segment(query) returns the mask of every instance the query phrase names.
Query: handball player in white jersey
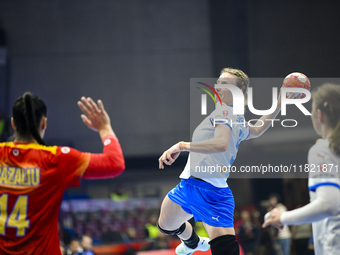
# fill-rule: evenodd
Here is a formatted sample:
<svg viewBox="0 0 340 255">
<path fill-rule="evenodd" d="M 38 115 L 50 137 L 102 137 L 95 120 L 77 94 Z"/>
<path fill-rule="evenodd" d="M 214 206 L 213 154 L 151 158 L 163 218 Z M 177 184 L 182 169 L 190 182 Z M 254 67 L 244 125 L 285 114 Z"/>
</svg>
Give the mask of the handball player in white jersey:
<svg viewBox="0 0 340 255">
<path fill-rule="evenodd" d="M 267 219 L 263 225 L 263 227 L 270 225 L 278 227 L 282 227 L 282 225 L 296 225 L 312 223 L 313 227 L 313 234 L 315 253 L 317 255 L 333 255 L 340 254 L 340 155 L 340 85 L 326 83 L 319 87 L 316 91 L 312 93 L 312 122 L 315 130 L 323 139 L 315 144 L 309 151 L 308 157 L 309 179 L 308 183 L 310 194 L 311 202 L 302 208 L 286 212 L 282 212 L 276 208 L 266 215 Z"/>
<path fill-rule="evenodd" d="M 265 119 L 275 119 L 280 110 L 280 98 L 276 109 L 272 114 L 262 117 L 254 126 L 248 127 L 242 115 L 233 115 L 233 97 L 231 91 L 226 88 L 215 88 L 223 103 L 222 107 L 217 100 L 216 109 L 200 123 L 193 133 L 192 142 L 179 142 L 163 153 L 159 160 L 159 168 L 163 170 L 164 164 L 170 165 L 174 162 L 182 151 L 190 151 L 189 157 L 185 168 L 180 176 L 181 181 L 163 200 L 158 224 L 160 231 L 166 234 L 176 235 L 183 241 L 176 249 L 176 254 L 182 254 L 189 255 L 198 250 L 205 251 L 211 248 L 212 255 L 239 255 L 239 247 L 233 226 L 234 200 L 232 193 L 226 182 L 229 172 L 225 167 L 232 165 L 237 153 L 240 142 L 251 138 L 260 137 L 269 127 L 271 122 Z M 246 99 L 249 83 L 248 76 L 241 70 L 230 68 L 223 68 L 217 83 L 234 85 L 241 89 Z M 211 239 L 199 237 L 187 221 L 194 216 L 196 221 L 202 221 Z M 222 171 L 213 174 L 213 178 L 206 178 L 195 172 L 195 166 L 219 166 Z"/>
</svg>

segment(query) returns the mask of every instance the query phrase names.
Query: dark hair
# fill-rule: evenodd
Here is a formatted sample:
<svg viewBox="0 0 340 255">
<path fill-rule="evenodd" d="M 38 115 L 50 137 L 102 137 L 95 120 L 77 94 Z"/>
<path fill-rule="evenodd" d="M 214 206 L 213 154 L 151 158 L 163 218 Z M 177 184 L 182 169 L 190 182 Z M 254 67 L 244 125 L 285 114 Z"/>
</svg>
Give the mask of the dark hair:
<svg viewBox="0 0 340 255">
<path fill-rule="evenodd" d="M 312 92 L 313 103 L 315 103 L 316 109 L 319 109 L 326 115 L 328 124 L 333 130 L 329 138 L 329 145 L 330 149 L 334 151 L 336 155 L 340 155 L 340 103 L 339 105 L 340 99 L 340 85 L 329 83 L 325 83 Z"/>
<path fill-rule="evenodd" d="M 34 95 L 29 92 L 25 92 L 23 96 L 19 97 L 14 104 L 12 110 L 12 114 L 14 123 L 16 127 L 15 137 L 19 136 L 28 139 L 32 137 L 41 145 L 47 145 L 41 137 L 38 131 L 39 126 L 43 117 L 47 117 L 47 108 L 44 102 L 38 97 Z"/>
</svg>

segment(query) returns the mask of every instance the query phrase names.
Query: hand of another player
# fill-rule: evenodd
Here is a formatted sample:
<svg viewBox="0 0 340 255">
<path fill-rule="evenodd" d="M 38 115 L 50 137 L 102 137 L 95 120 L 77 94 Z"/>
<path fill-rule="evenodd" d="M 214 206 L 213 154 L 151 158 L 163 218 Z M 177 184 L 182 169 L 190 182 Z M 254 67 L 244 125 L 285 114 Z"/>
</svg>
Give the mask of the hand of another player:
<svg viewBox="0 0 340 255">
<path fill-rule="evenodd" d="M 104 108 L 104 106 L 101 100 L 98 100 L 98 105 L 94 102 L 92 98 L 88 97 L 87 98 L 83 97 L 82 96 L 81 101 L 78 101 L 78 105 L 80 109 L 81 109 L 83 113 L 81 117 L 84 123 L 91 129 L 95 131 L 100 131 L 105 130 L 107 129 L 109 133 L 110 128 L 112 130 L 109 116 L 108 115 Z"/>
<path fill-rule="evenodd" d="M 265 219 L 265 221 L 262 226 L 264 228 L 270 225 L 275 227 L 279 229 L 283 229 L 283 226 L 280 219 L 281 215 L 283 212 L 276 208 L 273 209 L 273 210 L 266 214 Z M 269 213 L 269 217 L 268 215 Z"/>
<path fill-rule="evenodd" d="M 172 146 L 172 147 L 165 151 L 159 159 L 159 169 L 164 169 L 164 167 L 163 163 L 167 165 L 170 165 L 177 159 L 181 152 L 180 144 L 178 143 Z"/>
</svg>

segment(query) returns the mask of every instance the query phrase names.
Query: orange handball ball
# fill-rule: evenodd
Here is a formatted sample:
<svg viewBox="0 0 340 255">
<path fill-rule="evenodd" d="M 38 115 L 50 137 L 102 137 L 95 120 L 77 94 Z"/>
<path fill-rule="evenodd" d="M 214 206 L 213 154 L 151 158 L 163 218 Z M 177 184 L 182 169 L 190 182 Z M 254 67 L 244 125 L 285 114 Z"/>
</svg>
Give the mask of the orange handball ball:
<svg viewBox="0 0 340 255">
<path fill-rule="evenodd" d="M 311 86 L 310 83 L 310 82 L 307 76 L 303 74 L 298 72 L 294 72 L 286 76 L 283 82 L 283 87 L 303 88 L 310 91 Z M 307 95 L 300 93 L 294 93 L 294 96 L 291 98 L 295 98 L 298 96 L 302 94 L 302 98 L 303 98 Z M 291 93 L 287 93 L 287 96 L 285 97 L 289 97 Z"/>
</svg>

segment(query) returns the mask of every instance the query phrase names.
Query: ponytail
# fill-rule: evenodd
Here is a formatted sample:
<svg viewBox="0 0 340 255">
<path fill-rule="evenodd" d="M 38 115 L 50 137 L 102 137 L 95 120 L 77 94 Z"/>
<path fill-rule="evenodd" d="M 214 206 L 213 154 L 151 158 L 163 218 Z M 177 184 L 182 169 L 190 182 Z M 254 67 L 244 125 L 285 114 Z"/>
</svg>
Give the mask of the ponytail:
<svg viewBox="0 0 340 255">
<path fill-rule="evenodd" d="M 25 105 L 24 114 L 29 131 L 33 137 L 38 143 L 42 145 L 46 145 L 46 144 L 41 137 L 38 131 L 38 125 L 40 124 L 41 118 L 40 121 L 37 121 L 35 117 L 34 110 L 33 100 L 33 96 L 30 92 L 26 92 L 23 96 L 24 101 Z"/>
<path fill-rule="evenodd" d="M 338 155 L 340 155 L 340 121 L 339 119 L 338 123 L 335 128 L 334 128 L 332 133 L 330 137 L 329 138 L 329 147 Z"/>
<path fill-rule="evenodd" d="M 47 116 L 47 109 L 45 103 L 41 99 L 34 95 L 29 92 L 25 92 L 23 96 L 18 98 L 15 103 L 12 109 L 13 120 L 16 127 L 14 138 L 28 139 L 34 138 L 38 143 L 42 145 L 47 145 L 41 137 L 38 130 L 41 123 L 42 118 Z"/>
</svg>

